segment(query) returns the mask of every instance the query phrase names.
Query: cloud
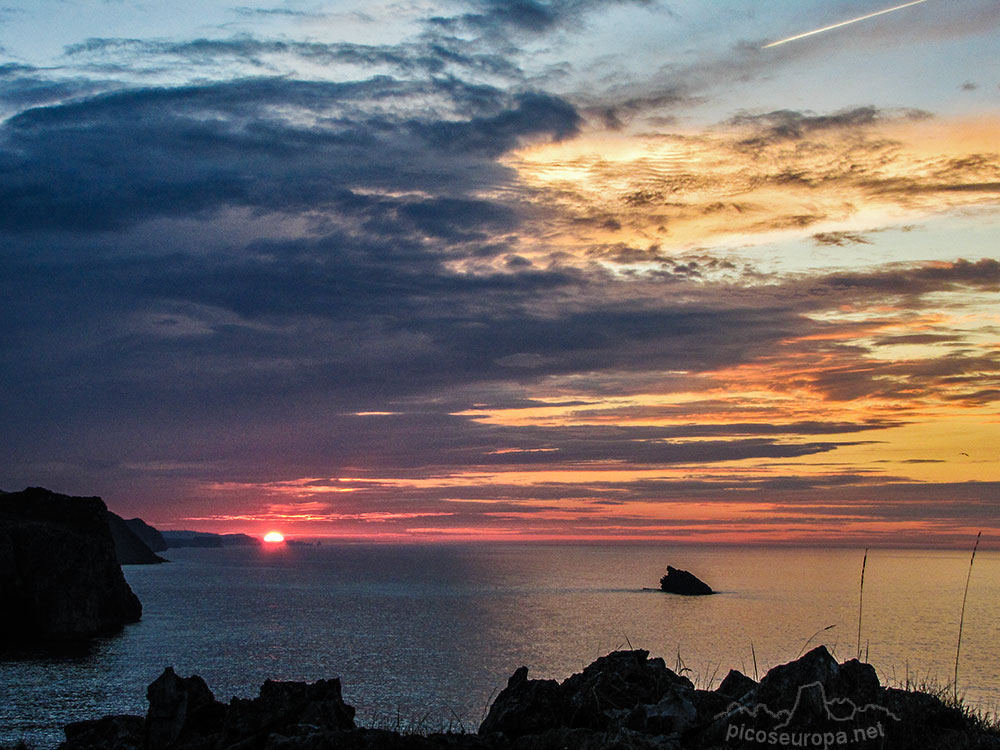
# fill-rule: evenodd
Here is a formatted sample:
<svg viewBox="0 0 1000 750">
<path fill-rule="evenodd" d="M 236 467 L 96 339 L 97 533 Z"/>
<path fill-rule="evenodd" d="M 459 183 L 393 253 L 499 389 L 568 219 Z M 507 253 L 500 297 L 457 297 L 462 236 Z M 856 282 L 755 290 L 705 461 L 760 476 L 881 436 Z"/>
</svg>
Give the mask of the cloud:
<svg viewBox="0 0 1000 750">
<path fill-rule="evenodd" d="M 470 29 L 483 33 L 504 34 L 515 32 L 541 33 L 564 24 L 579 23 L 581 16 L 598 9 L 617 4 L 650 5 L 652 0 L 614 0 L 610 3 L 593 0 L 472 0 L 468 3 L 475 10 L 455 16 L 435 16 L 429 20 L 432 25 L 449 30 Z"/>
<path fill-rule="evenodd" d="M 811 235 L 824 244 L 859 240 L 856 226 L 884 227 L 887 215 L 906 223 L 965 207 L 993 205 L 1000 193 L 1000 158 L 991 135 L 992 119 L 948 122 L 909 112 L 897 113 L 867 107 L 826 115 L 784 111 L 742 116 L 713 130 L 649 134 L 585 132 L 580 138 L 554 145 L 535 145 L 514 151 L 503 159 L 562 220 L 560 231 L 577 240 L 578 247 L 608 246 L 610 234 L 630 236 L 633 246 L 669 244 L 674 253 L 702 247 L 770 241 L 778 235 L 794 238 Z"/>
<path fill-rule="evenodd" d="M 711 61 L 603 83 L 583 62 L 547 69 L 530 59 L 608 5 L 587 0 L 505 3 L 476 0 L 420 25 L 415 35 L 395 43 L 368 44 L 242 36 L 217 39 L 93 39 L 68 47 L 59 67 L 2 66 L 0 96 L 8 116 L 0 124 L 0 258 L 0 341 L 5 483 L 39 483 L 162 505 L 164 515 L 236 523 L 271 517 L 414 534 L 512 533 L 528 522 L 553 533 L 711 533 L 712 524 L 743 529 L 802 525 L 811 513 L 861 523 L 910 523 L 920 512 L 954 532 L 961 524 L 959 502 L 982 503 L 987 484 L 940 482 L 945 466 L 915 438 L 976 429 L 1000 396 L 1000 358 L 988 303 L 1000 286 L 1000 263 L 957 248 L 943 261 L 886 263 L 885 227 L 995 203 L 1000 172 L 991 117 L 972 123 L 872 105 L 839 110 L 748 109 L 705 128 L 678 115 L 721 81 L 766 74 L 805 51 L 766 59 L 743 44 Z M 804 255 L 837 253 L 836 267 L 771 268 L 768 255 L 782 242 Z M 872 260 L 841 263 L 861 244 Z"/>
<path fill-rule="evenodd" d="M 819 245 L 829 245 L 842 247 L 851 244 L 873 244 L 862 234 L 857 232 L 847 231 L 838 231 L 834 232 L 822 232 L 813 235 L 813 240 Z"/>
<path fill-rule="evenodd" d="M 788 110 L 783 110 L 762 114 L 741 113 L 732 118 L 727 124 L 738 129 L 750 129 L 754 134 L 738 142 L 739 147 L 753 149 L 789 141 L 797 141 L 817 132 L 840 129 L 853 131 L 889 121 L 904 120 L 922 120 L 930 117 L 930 113 L 914 110 L 910 110 L 899 113 L 883 113 L 872 105 L 845 110 L 828 115 L 817 115 Z"/>
<path fill-rule="evenodd" d="M 443 75 L 453 72 L 487 74 L 513 81 L 523 81 L 523 74 L 513 61 L 492 51 L 478 49 L 476 45 L 454 38 L 427 39 L 389 44 L 363 44 L 348 42 L 311 42 L 262 39 L 247 34 L 226 38 L 203 38 L 187 41 L 173 41 L 127 38 L 92 38 L 66 47 L 65 55 L 71 63 L 95 66 L 120 65 L 122 61 L 139 60 L 163 65 L 216 67 L 222 65 L 242 64 L 253 70 L 271 72 L 291 72 L 302 63 L 318 66 L 343 66 L 356 71 L 377 70 L 409 77 Z"/>
<path fill-rule="evenodd" d="M 447 185 L 464 194 L 507 178 L 491 159 L 529 139 L 563 139 L 575 133 L 579 118 L 572 106 L 555 97 L 534 93 L 474 92 L 455 82 L 420 84 L 382 78 L 339 84 L 264 78 L 196 86 L 121 91 L 21 112 L 4 123 L 0 167 L 13 176 L 0 189 L 0 225 L 10 232 L 43 229 L 113 230 L 159 216 L 191 216 L 238 206 L 275 212 L 296 212 L 338 209 L 352 213 L 404 214 L 409 221 L 426 228 L 434 212 L 463 204 L 455 223 L 509 212 L 484 200 L 462 198 L 422 200 L 370 196 L 370 191 L 440 191 Z M 445 117 L 445 112 L 427 112 L 421 121 L 401 112 L 371 111 L 371 106 L 386 108 L 415 96 L 441 99 L 442 110 L 475 108 L 475 117 Z M 312 127 L 295 123 L 291 115 L 318 120 Z"/>
</svg>

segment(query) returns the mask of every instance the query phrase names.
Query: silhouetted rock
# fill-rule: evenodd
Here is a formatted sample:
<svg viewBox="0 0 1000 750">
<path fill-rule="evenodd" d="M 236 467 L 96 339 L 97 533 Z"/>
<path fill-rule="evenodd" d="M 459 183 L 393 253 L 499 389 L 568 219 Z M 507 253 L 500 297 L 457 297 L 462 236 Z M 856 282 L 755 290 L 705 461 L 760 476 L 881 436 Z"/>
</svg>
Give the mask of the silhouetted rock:
<svg viewBox="0 0 1000 750">
<path fill-rule="evenodd" d="M 203 548 L 217 548 L 239 546 L 256 546 L 262 543 L 261 539 L 241 533 L 229 534 L 219 534 L 186 530 L 168 530 L 160 532 L 168 548 L 194 547 Z"/>
<path fill-rule="evenodd" d="M 63 729 L 67 739 L 60 747 L 64 750 L 144 750 L 143 717 L 130 715 L 115 715 L 96 720 L 80 721 L 68 725 Z"/>
<path fill-rule="evenodd" d="M 621 719 L 635 706 L 641 704 L 656 704 L 672 686 L 679 686 L 693 691 L 693 686 L 687 678 L 679 676 L 665 666 L 663 658 L 648 659 L 648 651 L 641 650 L 617 651 L 599 658 L 580 673 L 570 676 L 560 686 L 564 703 L 564 717 L 568 726 L 581 726 L 604 730 L 616 719 Z"/>
<path fill-rule="evenodd" d="M 166 562 L 163 558 L 155 554 L 132 530 L 127 522 L 115 513 L 108 511 L 107 520 L 114 541 L 115 549 L 118 560 L 121 565 L 134 564 L 154 564 Z"/>
<path fill-rule="evenodd" d="M 167 544 L 160 531 L 148 524 L 140 518 L 126 519 L 125 522 L 133 533 L 137 536 L 154 552 L 161 552 L 167 550 Z"/>
<path fill-rule="evenodd" d="M 678 569 L 668 566 L 666 575 L 661 578 L 660 583 L 661 590 L 670 593 L 685 595 L 707 595 L 715 593 L 710 587 L 688 571 Z"/>
<path fill-rule="evenodd" d="M 859 750 L 997 750 L 1000 738 L 982 732 L 959 712 L 933 696 L 881 688 L 870 665 L 852 661 L 838 664 L 823 646 L 796 660 L 770 670 L 759 684 L 737 672 L 731 672 L 716 691 L 698 690 L 642 650 L 613 652 L 563 681 L 528 679 L 526 667 L 516 670 L 491 707 L 477 734 L 452 733 L 421 735 L 354 727 L 354 709 L 343 701 L 339 679 L 312 683 L 265 681 L 258 698 L 219 703 L 199 676 L 180 678 L 169 668 L 148 688 L 149 710 L 146 717 L 114 717 L 68 725 L 62 750 L 723 750 L 755 750 L 782 747 L 848 747 Z"/>
<path fill-rule="evenodd" d="M 657 704 L 674 685 L 693 690 L 691 682 L 667 669 L 662 659 L 648 659 L 648 652 L 644 650 L 614 652 L 595 661 L 581 673 L 572 675 L 560 684 L 552 680 L 531 680 L 527 678 L 527 667 L 521 667 L 511 676 L 506 687 L 497 697 L 479 729 L 480 734 L 500 732 L 511 738 L 534 734 L 560 726 L 604 730 L 614 726 L 624 726 L 637 705 Z"/>
<path fill-rule="evenodd" d="M 756 689 L 757 683 L 752 679 L 737 670 L 730 670 L 717 688 L 716 692 L 731 699 L 736 700 L 742 697 L 752 690 Z"/>
<path fill-rule="evenodd" d="M 21 492 L 0 494 L 0 600 L 4 605 L 4 615 L 0 620 L 0 643 L 9 647 L 28 642 L 78 639 L 118 630 L 124 623 L 139 621 L 142 611 L 141 604 L 126 582 L 116 555 L 105 504 L 98 497 L 80 498 L 57 494 L 41 488 L 30 488 Z"/>
<path fill-rule="evenodd" d="M 216 700 L 213 694 L 201 677 L 196 675 L 185 678 L 177 676 L 172 668 L 168 667 L 147 689 L 148 709 L 145 721 L 145 749 L 150 750 L 165 750 L 176 747 L 211 747 L 215 742 L 208 739 L 217 735 L 222 731 L 227 705 Z"/>
<path fill-rule="evenodd" d="M 554 680 L 528 680 L 528 668 L 522 666 L 516 670 L 508 680 L 507 687 L 499 693 L 479 729 L 480 734 L 499 732 L 512 738 L 530 734 L 537 734 L 560 725 L 562 713 L 562 696 L 559 684 Z"/>
<path fill-rule="evenodd" d="M 168 548 L 195 547 L 208 547 L 221 548 L 222 544 L 221 535 L 183 530 L 166 530 L 161 532 Z"/>
<path fill-rule="evenodd" d="M 312 731 L 344 730 L 354 728 L 355 709 L 343 701 L 340 682 L 337 678 L 310 683 L 266 681 L 262 686 L 258 697 L 253 699 L 233 698 L 226 713 L 221 745 L 227 747 L 239 743 L 245 747 L 248 741 L 255 740 L 262 744 L 271 733 L 285 733 L 291 728 L 306 726 Z"/>
</svg>

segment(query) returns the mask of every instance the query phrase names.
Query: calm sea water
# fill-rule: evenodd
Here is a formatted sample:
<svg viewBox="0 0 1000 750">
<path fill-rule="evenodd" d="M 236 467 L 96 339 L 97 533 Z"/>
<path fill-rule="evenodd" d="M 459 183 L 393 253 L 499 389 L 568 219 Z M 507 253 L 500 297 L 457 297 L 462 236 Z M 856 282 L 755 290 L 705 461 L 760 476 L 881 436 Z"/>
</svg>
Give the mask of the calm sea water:
<svg viewBox="0 0 1000 750">
<path fill-rule="evenodd" d="M 474 731 L 490 701 L 516 667 L 527 664 L 533 677 L 564 678 L 614 648 L 643 647 L 675 668 L 680 663 L 699 687 L 717 683 L 731 667 L 752 674 L 792 659 L 818 643 L 826 643 L 842 661 L 857 655 L 860 550 L 704 548 L 633 545 L 574 546 L 510 545 L 351 546 L 169 551 L 170 565 L 126 567 L 127 579 L 144 604 L 144 619 L 114 637 L 99 640 L 83 653 L 54 656 L 26 653 L 0 661 L 0 744 L 24 738 L 41 749 L 57 745 L 64 723 L 116 713 L 145 713 L 145 688 L 169 664 L 181 675 L 201 674 L 219 699 L 254 696 L 264 679 L 311 680 L 339 675 L 347 701 L 357 707 L 361 721 L 441 727 L 450 723 Z M 968 552 L 872 550 L 867 559 L 861 645 L 885 680 L 929 679 L 946 684 L 953 675 L 958 625 L 969 562 Z M 1000 554 L 981 550 L 975 560 L 965 617 L 958 684 L 968 698 L 991 710 L 1000 703 Z M 668 564 L 693 571 L 723 593 L 712 597 L 684 598 L 641 589 L 656 586 Z"/>
</svg>

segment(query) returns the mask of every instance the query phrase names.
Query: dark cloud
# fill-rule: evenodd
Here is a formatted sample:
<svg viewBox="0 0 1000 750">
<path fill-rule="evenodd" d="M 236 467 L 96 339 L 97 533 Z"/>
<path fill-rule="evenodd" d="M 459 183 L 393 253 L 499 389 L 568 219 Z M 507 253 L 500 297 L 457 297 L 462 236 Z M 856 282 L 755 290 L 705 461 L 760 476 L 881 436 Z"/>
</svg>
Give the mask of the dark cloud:
<svg viewBox="0 0 1000 750">
<path fill-rule="evenodd" d="M 0 169 L 11 176 L 0 189 L 0 226 L 9 231 L 68 229 L 110 230 L 158 216 L 198 215 L 234 206 L 278 212 L 333 209 L 406 214 L 410 222 L 427 227 L 434 213 L 461 206 L 452 224 L 484 217 L 510 223 L 509 211 L 482 201 L 454 198 L 452 202 L 365 198 L 357 190 L 464 192 L 485 186 L 468 179 L 502 181 L 506 175 L 492 159 L 526 139 L 558 139 L 574 134 L 580 120 L 572 106 L 555 97 L 535 93 L 507 94 L 499 90 L 470 89 L 455 82 L 423 84 L 378 78 L 343 84 L 267 79 L 250 79 L 211 85 L 115 92 L 60 105 L 29 109 L 9 119 L 0 129 Z M 384 106 L 412 96 L 443 97 L 446 105 L 481 113 L 464 119 L 445 119 L 428 111 L 423 118 L 364 111 L 374 102 Z M 292 111 L 320 120 L 313 128 L 294 124 L 285 116 Z"/>
<path fill-rule="evenodd" d="M 967 288 L 988 291 L 1000 289 L 1000 260 L 985 258 L 978 261 L 961 259 L 950 263 L 911 265 L 905 265 L 869 272 L 831 274 L 820 278 L 816 283 L 835 291 L 860 291 L 910 295 L 919 295 L 934 292 Z"/>
<path fill-rule="evenodd" d="M 845 246 L 851 244 L 873 244 L 863 233 L 849 231 L 836 231 L 832 232 L 827 232 L 817 233 L 812 236 L 817 245 L 839 246 Z"/>
<path fill-rule="evenodd" d="M 470 0 L 468 4 L 475 10 L 454 16 L 437 16 L 430 20 L 431 25 L 450 30 L 469 29 L 482 33 L 505 34 L 513 32 L 540 33 L 561 25 L 578 23 L 583 15 L 596 9 L 615 4 L 626 4 L 649 5 L 651 0 L 569 0 Z"/>
<path fill-rule="evenodd" d="M 287 58 L 322 65 L 349 65 L 363 69 L 383 68 L 403 75 L 443 75 L 452 70 L 483 73 L 506 77 L 512 80 L 523 80 L 522 72 L 511 60 L 495 52 L 477 50 L 474 44 L 453 37 L 439 37 L 387 45 L 372 45 L 347 42 L 309 42 L 262 39 L 243 35 L 222 39 L 204 38 L 183 42 L 121 38 L 93 38 L 67 47 L 64 54 L 75 63 L 86 61 L 93 64 L 104 60 L 135 59 L 152 60 L 162 65 L 171 61 L 185 65 L 225 64 L 236 62 L 267 70 L 281 68 L 280 59 Z"/>
</svg>

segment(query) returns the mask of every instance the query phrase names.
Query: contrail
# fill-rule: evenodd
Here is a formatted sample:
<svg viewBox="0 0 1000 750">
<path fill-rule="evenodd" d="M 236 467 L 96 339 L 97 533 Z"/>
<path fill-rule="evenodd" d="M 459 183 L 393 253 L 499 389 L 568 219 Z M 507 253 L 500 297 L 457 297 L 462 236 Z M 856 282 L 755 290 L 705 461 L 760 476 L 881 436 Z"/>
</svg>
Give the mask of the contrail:
<svg viewBox="0 0 1000 750">
<path fill-rule="evenodd" d="M 761 49 L 765 49 L 841 27 L 905 8 L 925 2 L 928 0 L 915 0 L 909 2 L 852 19 L 800 34 L 766 44 Z"/>
</svg>

